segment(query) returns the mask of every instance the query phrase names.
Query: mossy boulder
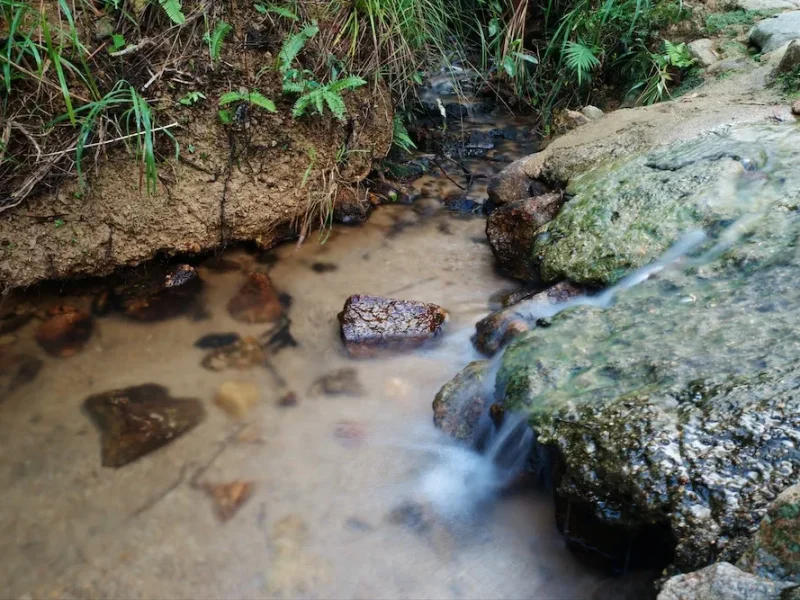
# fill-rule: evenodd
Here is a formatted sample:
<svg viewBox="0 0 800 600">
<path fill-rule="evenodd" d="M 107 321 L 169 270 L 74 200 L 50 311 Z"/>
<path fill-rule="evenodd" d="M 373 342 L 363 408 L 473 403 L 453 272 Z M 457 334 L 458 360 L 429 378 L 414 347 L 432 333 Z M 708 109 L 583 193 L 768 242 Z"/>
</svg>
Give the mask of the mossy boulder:
<svg viewBox="0 0 800 600">
<path fill-rule="evenodd" d="M 750 546 L 739 562 L 740 567 L 755 574 L 773 579 L 792 582 L 800 584 L 800 484 L 796 484 L 781 493 L 770 506 Z"/>
<path fill-rule="evenodd" d="M 599 166 L 571 180 L 566 191 L 571 197 L 556 218 L 538 231 L 533 247 L 534 260 L 544 281 L 569 280 L 580 284 L 602 286 L 616 282 L 631 270 L 653 261 L 689 230 L 713 230 L 722 228 L 764 207 L 752 203 L 750 192 L 772 187 L 772 182 L 787 178 L 794 186 L 786 185 L 779 196 L 760 196 L 760 201 L 770 203 L 775 211 L 794 210 L 800 202 L 800 128 L 793 126 L 770 126 L 760 125 L 722 132 L 647 153 L 627 157 Z M 773 168 L 770 153 L 778 149 L 782 154 L 782 162 Z"/>
</svg>

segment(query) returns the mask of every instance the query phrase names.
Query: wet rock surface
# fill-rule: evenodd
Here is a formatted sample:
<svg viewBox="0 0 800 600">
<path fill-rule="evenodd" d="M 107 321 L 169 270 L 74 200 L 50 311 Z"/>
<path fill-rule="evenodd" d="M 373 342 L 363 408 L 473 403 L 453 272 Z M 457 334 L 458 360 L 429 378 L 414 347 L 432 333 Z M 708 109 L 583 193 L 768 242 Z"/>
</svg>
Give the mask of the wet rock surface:
<svg viewBox="0 0 800 600">
<path fill-rule="evenodd" d="M 279 319 L 283 311 L 279 296 L 267 274 L 263 273 L 253 273 L 239 291 L 228 303 L 228 312 L 235 320 L 246 323 L 260 323 L 273 322 Z"/>
<path fill-rule="evenodd" d="M 791 582 L 800 585 L 800 484 L 796 484 L 782 492 L 770 505 L 766 515 L 761 522 L 758 530 L 746 552 L 739 561 L 738 566 L 747 571 L 773 580 Z"/>
<path fill-rule="evenodd" d="M 523 280 L 534 280 L 538 278 L 538 270 L 533 251 L 536 234 L 541 227 L 555 218 L 564 201 L 563 195 L 559 192 L 551 193 L 506 204 L 493 211 L 487 220 L 486 233 L 499 268 L 512 277 Z"/>
<path fill-rule="evenodd" d="M 794 183 L 797 177 L 788 165 L 799 159 L 800 135 L 796 128 L 784 126 L 760 126 L 725 131 L 595 168 L 572 180 L 566 190 L 570 198 L 555 218 L 537 233 L 533 249 L 543 281 L 569 280 L 580 284 L 600 286 L 616 282 L 630 270 L 655 260 L 686 233 L 696 229 L 718 230 L 750 211 L 769 208 L 771 223 L 763 228 L 765 238 L 792 235 L 781 223 L 781 215 L 798 203 L 800 191 Z M 770 152 L 785 153 L 785 160 L 775 170 L 757 174 Z M 746 198 L 763 192 L 767 194 L 756 207 Z M 773 223 L 779 230 L 770 233 Z M 734 260 L 749 260 L 743 256 Z"/>
<path fill-rule="evenodd" d="M 234 481 L 234 482 L 215 484 L 206 483 L 202 484 L 202 488 L 212 500 L 214 507 L 214 511 L 218 519 L 223 523 L 231 520 L 252 495 L 255 485 L 253 482 L 245 481 Z"/>
<path fill-rule="evenodd" d="M 530 292 L 517 299 L 515 304 L 502 310 L 494 312 L 478 322 L 476 326 L 476 333 L 473 339 L 476 348 L 485 355 L 491 356 L 517 336 L 528 331 L 537 324 L 540 320 L 549 318 L 556 311 L 556 306 L 585 293 L 585 289 L 568 282 L 561 282 L 549 288 L 538 292 Z"/>
<path fill-rule="evenodd" d="M 452 380 L 443 386 L 436 396 L 433 402 L 434 424 L 444 432 L 460 440 L 468 442 L 472 441 L 478 421 L 493 397 L 492 380 L 493 374 L 490 369 L 489 361 L 474 361 L 467 366 Z"/>
<path fill-rule="evenodd" d="M 240 370 L 244 370 L 257 366 L 265 366 L 268 354 L 261 343 L 254 337 L 245 337 L 232 344 L 220 347 L 210 351 L 201 361 L 202 367 L 214 371 L 220 371 L 231 368 Z"/>
<path fill-rule="evenodd" d="M 102 465 L 108 467 L 121 467 L 168 444 L 195 427 L 205 418 L 205 411 L 201 402 L 195 399 L 172 398 L 165 387 L 155 384 L 146 384 L 92 395 L 82 405 L 101 432 L 101 455 Z"/>
<path fill-rule="evenodd" d="M 551 191 L 545 184 L 530 178 L 525 169 L 523 161 L 516 161 L 505 168 L 489 181 L 488 192 L 489 201 L 496 206 L 500 206 L 513 202 L 545 194 Z"/>
<path fill-rule="evenodd" d="M 786 597 L 781 594 L 789 588 L 790 584 L 776 582 L 761 578 L 745 572 L 726 562 L 720 562 L 689 574 L 676 576 L 668 580 L 659 594 L 657 600 L 780 600 Z"/>
<path fill-rule="evenodd" d="M 414 348 L 440 334 L 447 319 L 447 313 L 439 306 L 421 302 L 364 295 L 353 295 L 348 298 L 339 317 L 341 328 L 341 335 L 348 353 L 352 356 L 363 357 L 371 356 L 384 350 L 398 350 Z"/>
<path fill-rule="evenodd" d="M 156 268 L 154 273 L 140 272 L 132 280 L 114 288 L 114 299 L 126 316 L 134 320 L 144 322 L 154 322 L 176 317 L 189 313 L 197 307 L 198 297 L 202 287 L 202 281 L 196 270 L 189 265 L 181 265 L 171 269 Z"/>
<path fill-rule="evenodd" d="M 82 350 L 92 334 L 93 328 L 93 321 L 90 315 L 71 306 L 61 306 L 51 310 L 46 318 L 36 331 L 36 341 L 47 353 L 54 357 L 65 358 L 73 355 Z"/>
</svg>

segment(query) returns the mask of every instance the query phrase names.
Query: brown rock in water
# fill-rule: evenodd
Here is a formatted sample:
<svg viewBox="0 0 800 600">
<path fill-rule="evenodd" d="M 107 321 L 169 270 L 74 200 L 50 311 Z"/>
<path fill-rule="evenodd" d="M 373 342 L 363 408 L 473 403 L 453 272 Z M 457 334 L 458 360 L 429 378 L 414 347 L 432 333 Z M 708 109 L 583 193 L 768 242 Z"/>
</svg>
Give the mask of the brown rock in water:
<svg viewBox="0 0 800 600">
<path fill-rule="evenodd" d="M 40 346 L 51 356 L 65 358 L 73 355 L 82 350 L 92 333 L 93 327 L 93 320 L 89 314 L 82 312 L 71 306 L 62 306 L 49 311 L 49 316 L 39 327 L 36 334 L 36 339 Z"/>
<path fill-rule="evenodd" d="M 563 194 L 558 191 L 530 198 L 508 204 L 492 212 L 487 221 L 486 234 L 499 268 L 506 273 L 518 279 L 531 281 L 538 278 L 538 268 L 534 259 L 533 248 L 537 231 L 557 215 L 564 201 Z"/>
<path fill-rule="evenodd" d="M 309 393 L 312 396 L 325 395 L 342 395 L 359 396 L 363 394 L 364 390 L 358 378 L 358 374 L 356 369 L 346 367 L 319 377 L 310 388 Z"/>
<path fill-rule="evenodd" d="M 217 517 L 221 522 L 226 522 L 231 519 L 251 496 L 254 489 L 254 482 L 235 481 L 235 482 L 220 484 L 204 484 L 202 487 L 211 498 L 214 504 L 214 510 Z"/>
<path fill-rule="evenodd" d="M 246 323 L 263 323 L 277 321 L 283 312 L 279 297 L 268 275 L 264 273 L 253 273 L 239 291 L 228 303 L 228 311 L 235 320 Z"/>
<path fill-rule="evenodd" d="M 153 322 L 171 318 L 185 314 L 195 307 L 198 294 L 202 288 L 202 281 L 194 268 L 188 265 L 180 265 L 154 281 L 136 281 L 130 286 L 117 291 L 121 308 L 126 316 L 134 320 L 145 322 Z"/>
<path fill-rule="evenodd" d="M 44 363 L 38 358 L 25 355 L 13 354 L 9 351 L 0 349 L 0 403 L 19 387 L 32 381 L 39 372 Z"/>
<path fill-rule="evenodd" d="M 240 418 L 244 416 L 258 403 L 259 395 L 259 390 L 255 384 L 248 382 L 229 381 L 224 383 L 219 387 L 214 400 L 215 404 L 231 416 Z"/>
<path fill-rule="evenodd" d="M 545 185 L 529 177 L 524 168 L 524 160 L 511 163 L 491 179 L 488 186 L 488 194 L 490 203 L 494 206 L 502 206 L 509 203 L 545 194 L 551 191 Z"/>
<path fill-rule="evenodd" d="M 196 426 L 205 418 L 205 410 L 200 400 L 172 398 L 165 387 L 155 384 L 146 384 L 122 389 L 114 390 L 91 396 L 84 401 L 84 407 L 101 431 L 101 446 L 102 466 L 121 467 L 171 442 Z"/>
<path fill-rule="evenodd" d="M 242 370 L 251 368 L 255 366 L 265 366 L 267 358 L 267 354 L 261 344 L 255 338 L 246 337 L 232 344 L 212 350 L 203 358 L 201 365 L 205 368 L 212 371 L 221 371 L 230 368 Z"/>
<path fill-rule="evenodd" d="M 30 321 L 33 316 L 34 310 L 25 310 L 20 307 L 14 307 L 14 308 L 4 311 L 0 315 L 0 335 L 10 333 L 15 331 Z"/>
<path fill-rule="evenodd" d="M 447 319 L 447 313 L 440 306 L 415 301 L 399 300 L 367 295 L 354 295 L 348 298 L 339 317 L 342 338 L 346 348 L 351 356 L 362 357 L 372 356 L 382 350 L 396 350 L 414 348 L 441 333 L 443 326 Z"/>
<path fill-rule="evenodd" d="M 480 360 L 471 363 L 452 380 L 444 385 L 437 394 L 432 404 L 434 415 L 434 425 L 449 435 L 463 441 L 472 441 L 476 426 L 487 405 L 491 402 L 493 381 L 489 376 L 490 361 Z"/>
<path fill-rule="evenodd" d="M 548 308 L 585 293 L 584 289 L 569 282 L 561 282 L 543 291 L 530 294 L 523 298 L 519 303 L 489 315 L 476 324 L 476 334 L 473 339 L 474 345 L 479 351 L 488 356 L 492 356 L 515 337 L 527 331 L 535 325 L 536 319 L 548 312 Z"/>
<path fill-rule="evenodd" d="M 283 408 L 296 406 L 299 402 L 298 397 L 296 393 L 291 391 L 281 397 L 278 401 L 277 405 Z"/>
<path fill-rule="evenodd" d="M 793 104 L 791 109 L 793 114 L 797 116 L 800 116 L 800 100 L 796 100 Z"/>
</svg>

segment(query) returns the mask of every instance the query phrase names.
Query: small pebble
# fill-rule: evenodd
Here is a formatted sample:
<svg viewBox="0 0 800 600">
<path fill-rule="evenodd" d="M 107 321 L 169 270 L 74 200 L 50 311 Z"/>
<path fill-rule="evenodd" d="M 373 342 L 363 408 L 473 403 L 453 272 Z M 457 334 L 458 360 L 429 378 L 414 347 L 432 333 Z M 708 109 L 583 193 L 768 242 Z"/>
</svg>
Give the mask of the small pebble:
<svg viewBox="0 0 800 600">
<path fill-rule="evenodd" d="M 259 396 L 259 391 L 255 384 L 248 382 L 229 381 L 222 384 L 218 390 L 214 400 L 217 405 L 231 416 L 240 418 L 244 416 L 257 404 Z"/>
</svg>

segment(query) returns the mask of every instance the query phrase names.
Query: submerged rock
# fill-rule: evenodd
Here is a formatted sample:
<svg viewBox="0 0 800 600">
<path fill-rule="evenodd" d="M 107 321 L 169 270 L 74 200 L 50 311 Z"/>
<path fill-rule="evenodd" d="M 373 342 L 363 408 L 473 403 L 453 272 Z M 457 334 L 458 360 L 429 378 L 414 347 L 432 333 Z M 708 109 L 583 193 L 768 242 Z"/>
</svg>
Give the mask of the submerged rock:
<svg viewBox="0 0 800 600">
<path fill-rule="evenodd" d="M 145 384 L 93 395 L 86 399 L 83 406 L 101 431 L 101 449 L 102 465 L 108 467 L 121 467 L 169 443 L 195 427 L 205 418 L 205 411 L 201 402 L 195 399 L 172 398 L 165 387 L 155 384 Z"/>
<path fill-rule="evenodd" d="M 90 315 L 71 306 L 64 306 L 49 310 L 49 315 L 36 331 L 36 341 L 47 353 L 54 357 L 65 358 L 73 355 L 82 350 L 91 336 L 93 329 L 93 321 Z"/>
<path fill-rule="evenodd" d="M 251 496 L 256 485 L 252 482 L 246 481 L 234 481 L 234 482 L 218 484 L 203 484 L 202 488 L 210 497 L 214 504 L 214 511 L 218 519 L 223 523 L 229 521 L 239 510 Z"/>
<path fill-rule="evenodd" d="M 397 350 L 414 348 L 440 334 L 447 319 L 447 313 L 440 306 L 416 301 L 398 300 L 375 296 L 361 295 L 353 295 L 348 298 L 339 317 L 342 338 L 349 355 L 361 357 L 371 356 L 383 350 Z"/>
<path fill-rule="evenodd" d="M 283 310 L 279 296 L 267 274 L 263 273 L 253 273 L 228 304 L 228 311 L 235 320 L 246 323 L 261 323 L 277 321 L 281 317 Z"/>
<path fill-rule="evenodd" d="M 195 308 L 199 293 L 202 288 L 202 281 L 195 269 L 189 265 L 181 265 L 164 273 L 156 269 L 156 276 L 150 276 L 145 273 L 136 276 L 133 281 L 115 289 L 115 296 L 120 307 L 126 316 L 136 321 L 149 322 L 160 321 L 189 313 Z"/>
<path fill-rule="evenodd" d="M 43 366 L 43 362 L 38 358 L 22 354 L 14 354 L 9 350 L 0 347 L 0 403 L 14 391 L 21 386 L 33 381 Z"/>
<path fill-rule="evenodd" d="M 265 366 L 268 355 L 261 343 L 253 337 L 245 337 L 232 344 L 211 350 L 202 360 L 201 365 L 205 368 L 212 371 L 220 371 L 230 368 L 242 370 L 251 368 L 255 366 Z"/>
<path fill-rule="evenodd" d="M 501 270 L 515 278 L 523 280 L 533 280 L 538 278 L 538 269 L 533 250 L 536 233 L 541 227 L 555 218 L 564 201 L 563 194 L 559 192 L 551 193 L 506 204 L 491 213 L 487 221 L 486 234 L 498 265 Z"/>
<path fill-rule="evenodd" d="M 476 323 L 476 334 L 473 338 L 473 342 L 478 350 L 487 356 L 491 356 L 517 336 L 528 331 L 537 324 L 538 319 L 545 319 L 552 316 L 558 305 L 585 293 L 584 289 L 568 282 L 561 282 L 543 291 L 528 293 L 511 306 L 493 313 Z"/>
<path fill-rule="evenodd" d="M 34 312 L 33 310 L 26 310 L 18 306 L 13 308 L 4 310 L 0 315 L 0 335 L 11 333 L 22 327 L 32 319 Z"/>
<path fill-rule="evenodd" d="M 238 333 L 232 332 L 228 333 L 208 334 L 200 338 L 195 342 L 194 346 L 201 349 L 217 349 L 232 345 L 240 341 L 241 337 Z"/>
<path fill-rule="evenodd" d="M 789 588 L 790 584 L 776 582 L 761 578 L 745 572 L 726 562 L 722 562 L 711 565 L 693 573 L 673 577 L 667 581 L 658 596 L 658 600 L 781 600 L 783 591 Z"/>
<path fill-rule="evenodd" d="M 738 566 L 757 575 L 775 580 L 791 582 L 800 585 L 800 484 L 796 484 L 782 492 L 770 505 L 766 515 L 762 520 L 750 546 L 740 560 Z"/>
<path fill-rule="evenodd" d="M 229 381 L 222 384 L 217 391 L 214 400 L 215 404 L 231 416 L 239 418 L 243 417 L 258 403 L 259 395 L 259 391 L 257 386 L 251 382 Z"/>
<path fill-rule="evenodd" d="M 342 395 L 359 396 L 364 393 L 364 389 L 359 379 L 357 369 L 346 367 L 333 372 L 323 375 L 316 379 L 309 390 L 309 394 L 313 396 L 324 395 Z"/>
</svg>

